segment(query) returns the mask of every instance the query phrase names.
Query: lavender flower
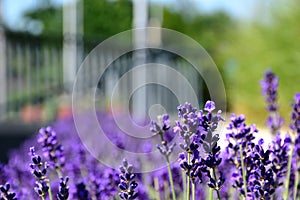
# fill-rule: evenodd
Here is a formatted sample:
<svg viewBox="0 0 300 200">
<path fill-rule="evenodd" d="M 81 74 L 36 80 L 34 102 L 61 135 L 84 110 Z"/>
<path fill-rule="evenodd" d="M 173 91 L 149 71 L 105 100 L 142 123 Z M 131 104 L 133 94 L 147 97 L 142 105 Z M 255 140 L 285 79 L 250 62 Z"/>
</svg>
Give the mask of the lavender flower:
<svg viewBox="0 0 300 200">
<path fill-rule="evenodd" d="M 167 162 L 168 167 L 169 179 L 171 186 L 172 196 L 173 200 L 176 200 L 175 187 L 174 189 L 173 177 L 170 162 L 169 157 L 173 150 L 176 144 L 177 143 L 174 143 L 170 145 L 167 142 L 167 141 L 164 136 L 167 130 L 168 131 L 170 128 L 170 123 L 169 116 L 168 114 L 164 114 L 162 117 L 161 123 L 162 125 L 161 126 L 159 125 L 154 121 L 151 122 L 151 131 L 155 133 L 156 135 L 160 135 L 161 141 L 161 145 L 157 145 L 157 147 L 162 155 L 164 155 L 165 158 Z"/>
<path fill-rule="evenodd" d="M 205 138 L 202 144 L 203 148 L 207 154 L 206 158 L 205 159 L 205 165 L 209 168 L 210 168 L 208 175 L 209 180 L 208 185 L 208 186 L 216 191 L 219 199 L 221 199 L 220 192 L 220 190 L 223 185 L 225 181 L 225 179 L 221 171 L 219 171 L 219 177 L 217 177 L 217 173 L 216 172 L 218 167 L 221 163 L 222 159 L 220 157 L 220 151 L 221 149 L 219 145 L 218 147 L 219 134 L 215 134 L 214 131 L 215 132 L 220 122 L 225 120 L 221 117 L 221 111 L 219 110 L 216 115 L 213 115 L 213 111 L 215 110 L 215 103 L 211 101 L 207 101 L 205 105 L 204 109 L 207 113 L 206 115 L 201 112 L 199 113 L 200 123 L 199 127 L 202 134 L 205 134 Z"/>
<path fill-rule="evenodd" d="M 116 170 L 109 168 L 107 168 L 103 170 L 103 174 L 101 174 L 89 175 L 91 176 L 91 180 L 93 184 L 92 186 L 92 190 L 96 199 L 102 200 L 103 199 L 108 199 L 116 194 L 118 189 L 119 180 L 119 176 Z"/>
<path fill-rule="evenodd" d="M 86 188 L 86 186 L 84 182 L 80 182 L 79 184 L 76 184 L 76 193 L 75 195 L 78 200 L 91 200 L 91 198 L 89 192 Z"/>
<path fill-rule="evenodd" d="M 198 144 L 192 143 L 193 144 L 191 149 L 194 153 L 192 154 L 193 156 L 190 162 L 189 162 L 187 157 L 185 153 L 183 153 L 179 154 L 179 158 L 178 160 L 181 168 L 185 171 L 186 175 L 190 177 L 192 182 L 195 183 L 202 183 L 203 181 L 203 176 L 206 175 L 204 174 L 209 175 L 209 171 L 206 165 L 205 166 L 205 161 L 204 159 L 200 157 L 199 152 L 197 149 L 198 148 Z"/>
<path fill-rule="evenodd" d="M 178 116 L 181 118 L 182 124 L 178 121 L 176 123 L 175 131 L 179 132 L 182 137 L 184 141 L 184 144 L 180 144 L 181 148 L 186 152 L 181 154 L 180 155 L 179 160 L 181 168 L 186 172 L 187 176 L 191 179 L 193 186 L 197 182 L 202 183 L 202 175 L 205 174 L 209 179 L 208 186 L 212 188 L 216 191 L 220 200 L 220 195 L 219 191 L 225 180 L 221 172 L 218 179 L 216 171 L 222 160 L 219 156 L 220 152 L 220 147 L 216 144 L 219 139 L 219 135 L 214 133 L 216 130 L 220 121 L 225 121 L 221 116 L 221 111 L 218 111 L 216 115 L 212 114 L 215 109 L 215 103 L 211 101 L 207 101 L 204 107 L 204 111 L 200 110 L 199 111 L 191 106 L 191 104 L 187 103 L 183 106 L 178 107 L 179 112 Z M 206 158 L 200 156 L 200 146 L 206 154 Z M 214 172 L 210 173 L 209 167 Z M 190 155 L 192 155 L 192 159 L 190 159 Z"/>
<path fill-rule="evenodd" d="M 247 194 L 247 198 L 252 197 L 255 199 L 270 199 L 274 193 L 277 186 L 275 174 L 269 164 L 271 163 L 270 159 L 269 159 L 271 152 L 270 150 L 265 151 L 262 146 L 263 140 L 260 140 L 258 144 L 253 147 L 250 147 L 246 158 L 247 172 L 247 180 L 250 180 L 247 184 L 247 189 L 249 190 Z"/>
<path fill-rule="evenodd" d="M 242 115 L 236 116 L 235 114 L 231 114 L 230 118 L 230 122 L 227 128 L 228 132 L 226 135 L 226 139 L 228 143 L 226 148 L 227 158 L 229 162 L 235 167 L 237 171 L 232 174 L 233 184 L 231 185 L 235 188 L 237 188 L 240 194 L 246 196 L 247 192 L 246 180 L 247 173 L 250 169 L 246 167 L 245 159 L 248 153 L 249 148 L 255 145 L 253 141 L 255 139 L 254 134 L 258 132 L 255 125 L 247 126 L 245 122 L 245 117 Z M 248 162 L 251 163 L 251 161 Z"/>
<path fill-rule="evenodd" d="M 180 144 L 180 147 L 187 152 L 190 152 L 190 147 L 192 137 L 194 134 L 198 135 L 200 134 L 198 129 L 199 125 L 199 120 L 197 116 L 197 109 L 193 107 L 192 106 L 191 104 L 187 103 L 186 102 L 184 106 L 178 106 L 178 117 L 181 119 L 182 123 L 178 121 L 175 121 L 176 125 L 174 128 L 174 132 L 178 132 L 181 136 L 183 138 L 184 142 L 183 144 Z M 203 138 L 206 136 L 204 135 L 201 137 Z"/>
<path fill-rule="evenodd" d="M 69 188 L 67 184 L 68 184 L 69 178 L 67 177 L 65 178 L 60 178 L 59 189 L 59 191 L 57 195 L 58 200 L 67 200 L 69 196 Z"/>
<path fill-rule="evenodd" d="M 289 185 L 289 186 L 294 188 L 293 191 L 294 198 L 297 198 L 300 188 L 299 184 L 300 164 L 299 166 L 300 160 L 300 94 L 296 93 L 294 97 L 294 103 L 292 104 L 291 121 L 290 127 L 296 134 L 295 142 L 294 146 L 294 150 L 292 154 L 293 156 L 292 160 L 291 173 L 291 181 Z"/>
<path fill-rule="evenodd" d="M 169 156 L 173 151 L 176 144 L 177 143 L 173 143 L 169 145 L 165 137 L 166 132 L 170 129 L 170 121 L 169 116 L 168 114 L 164 114 L 161 118 L 161 125 L 160 125 L 155 121 L 151 121 L 151 125 L 150 129 L 155 135 L 159 135 L 161 139 L 161 145 L 159 144 L 157 145 L 157 149 L 159 150 L 161 154 L 165 156 L 166 159 L 169 163 Z"/>
<path fill-rule="evenodd" d="M 274 173 L 275 177 L 276 188 L 277 188 L 283 185 L 283 180 L 286 176 L 288 165 L 289 152 L 291 143 L 291 139 L 289 135 L 287 134 L 284 139 L 283 141 L 280 136 L 281 135 L 277 135 L 269 147 L 270 152 L 271 150 L 270 159 L 271 163 L 271 167 Z"/>
<path fill-rule="evenodd" d="M 235 114 L 231 114 L 230 118 L 230 122 L 228 125 L 227 129 L 228 131 L 226 135 L 226 140 L 228 143 L 227 148 L 226 146 L 227 159 L 233 164 L 237 167 L 239 166 L 238 157 L 240 146 L 241 146 L 244 151 L 243 153 L 244 155 L 246 154 L 246 150 L 248 146 L 252 146 L 254 145 L 253 140 L 255 139 L 254 134 L 258 132 L 255 125 L 246 126 L 245 119 L 244 115 L 242 115 L 236 116 Z"/>
<path fill-rule="evenodd" d="M 294 99 L 295 102 L 292 105 L 292 109 L 293 109 L 291 113 L 291 121 L 290 128 L 298 134 L 300 134 L 300 93 L 296 93 L 298 94 L 295 94 Z"/>
<path fill-rule="evenodd" d="M 47 173 L 47 167 L 48 167 L 47 163 L 43 163 L 41 157 L 38 155 L 36 155 L 34 147 L 30 147 L 30 152 L 32 163 L 30 164 L 31 172 L 37 180 L 36 183 L 36 187 L 34 188 L 37 194 L 43 199 L 45 199 L 45 198 L 48 193 L 49 188 L 50 189 L 48 184 L 49 182 L 46 175 Z"/>
<path fill-rule="evenodd" d="M 119 168 L 121 173 L 119 176 L 120 176 L 120 183 L 118 186 L 121 191 L 119 194 L 119 197 L 124 200 L 132 200 L 137 198 L 138 197 L 138 193 L 135 191 L 138 185 L 136 181 L 134 180 L 136 175 L 133 172 L 133 166 L 129 164 L 128 164 L 127 160 L 124 159 L 123 161 L 123 165 Z"/>
<path fill-rule="evenodd" d="M 17 200 L 16 195 L 14 192 L 10 192 L 10 185 L 11 184 L 7 183 L 4 185 L 0 185 L 0 200 Z"/>
<path fill-rule="evenodd" d="M 39 131 L 39 135 L 38 142 L 42 145 L 42 149 L 44 153 L 45 159 L 46 157 L 49 161 L 50 166 L 55 168 L 56 170 L 60 170 L 65 164 L 65 159 L 63 151 L 63 146 L 59 144 L 58 143 L 56 133 L 51 127 L 47 127 L 45 128 L 41 128 Z"/>
<path fill-rule="evenodd" d="M 266 123 L 268 127 L 270 127 L 273 134 L 276 134 L 277 132 L 283 124 L 283 119 L 278 112 L 279 106 L 277 102 L 277 92 L 279 79 L 271 70 L 267 70 L 265 74 L 265 78 L 261 81 L 262 93 L 265 97 L 265 99 L 268 105 L 267 106 L 267 111 L 269 112 L 269 116 Z"/>
</svg>

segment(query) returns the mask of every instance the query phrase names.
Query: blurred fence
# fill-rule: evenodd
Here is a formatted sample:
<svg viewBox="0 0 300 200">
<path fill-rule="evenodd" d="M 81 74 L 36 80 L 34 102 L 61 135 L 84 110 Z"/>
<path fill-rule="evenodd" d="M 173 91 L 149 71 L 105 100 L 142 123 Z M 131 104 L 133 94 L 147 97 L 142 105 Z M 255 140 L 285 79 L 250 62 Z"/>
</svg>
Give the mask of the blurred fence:
<svg viewBox="0 0 300 200">
<path fill-rule="evenodd" d="M 6 80 L 1 80 L 2 82 L 6 82 L 6 94 L 0 94 L 2 95 L 6 95 L 6 102 L 2 105 L 4 112 L 2 115 L 2 120 L 13 119 L 20 119 L 26 122 L 39 122 L 45 120 L 50 117 L 51 113 L 47 111 L 56 111 L 56 104 L 42 105 L 47 101 L 49 102 L 59 94 L 61 94 L 63 86 L 62 83 L 62 41 L 58 38 L 47 38 L 37 37 L 25 34 L 6 32 L 5 36 L 6 40 L 5 50 L 6 54 Z"/>
<path fill-rule="evenodd" d="M 2 109 L 1 120 L 6 121 L 12 119 L 28 123 L 45 122 L 61 117 L 65 117 L 71 115 L 71 104 L 66 104 L 61 100 L 64 96 L 63 69 L 63 41 L 61 37 L 41 37 L 18 33 L 8 32 L 6 30 L 5 35 L 6 46 L 5 44 L 6 72 L 5 80 L 1 80 L 5 87 L 4 93 L 0 94 L 5 96 L 5 102 L 1 104 Z M 102 107 L 99 104 L 99 109 L 105 109 L 102 105 L 110 105 L 109 101 L 115 86 L 120 78 L 133 67 L 133 56 L 132 52 L 121 56 L 110 65 L 104 73 L 102 77 L 98 77 L 96 70 L 106 59 L 118 53 L 117 47 L 113 49 L 107 49 L 106 55 L 93 56 L 88 59 L 86 65 L 94 66 L 84 76 L 84 81 L 91 84 L 84 84 L 90 87 L 97 87 L 97 100 L 101 99 Z M 188 79 L 191 85 L 196 86 L 194 90 L 200 102 L 204 100 L 203 93 L 204 91 L 203 80 L 191 65 L 186 61 L 173 54 L 160 50 L 150 50 L 146 52 L 146 63 L 155 63 L 164 64 L 173 68 Z M 178 101 L 172 92 L 165 87 L 154 85 L 148 85 L 146 89 L 146 98 L 145 102 L 138 102 L 145 106 L 147 110 L 154 104 L 161 104 L 166 110 L 178 107 Z M 129 79 L 122 87 L 123 94 L 118 94 L 120 108 L 131 98 L 128 90 L 132 83 Z M 85 45 L 78 54 L 84 57 L 97 43 L 85 40 Z M 165 72 L 161 71 L 157 74 L 147 74 L 147 76 L 163 77 L 166 79 L 173 79 Z M 183 95 L 186 91 L 179 81 L 177 86 Z M 99 85 L 93 86 L 96 77 Z M 132 101 L 131 105 L 124 105 L 132 108 Z"/>
</svg>

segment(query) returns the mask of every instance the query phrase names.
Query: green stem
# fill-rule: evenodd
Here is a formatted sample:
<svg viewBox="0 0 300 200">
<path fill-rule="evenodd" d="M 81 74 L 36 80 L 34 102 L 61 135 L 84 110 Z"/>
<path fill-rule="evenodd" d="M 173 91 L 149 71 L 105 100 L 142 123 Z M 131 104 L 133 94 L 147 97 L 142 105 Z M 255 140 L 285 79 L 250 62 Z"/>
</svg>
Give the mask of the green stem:
<svg viewBox="0 0 300 200">
<path fill-rule="evenodd" d="M 159 187 L 159 181 L 157 177 L 155 177 L 154 180 L 154 187 L 156 192 L 155 192 L 156 194 L 156 198 L 157 200 L 161 200 L 160 196 Z"/>
<path fill-rule="evenodd" d="M 169 199 L 169 191 L 166 192 L 167 188 L 169 188 L 169 183 L 168 185 L 167 181 L 164 181 L 164 199 Z"/>
<path fill-rule="evenodd" d="M 243 183 L 245 190 L 245 198 L 247 195 L 247 190 L 246 175 L 245 167 L 244 163 L 243 156 L 242 146 L 241 145 L 239 146 L 240 154 L 241 163 L 242 171 Z"/>
<path fill-rule="evenodd" d="M 218 199 L 221 200 L 221 197 L 220 192 L 218 187 L 217 189 L 214 190 L 217 192 Z M 213 171 L 214 179 L 217 180 L 216 171 L 214 166 Z"/>
<path fill-rule="evenodd" d="M 186 186 L 187 190 L 187 192 L 186 195 L 187 193 L 186 199 L 189 200 L 190 200 L 190 172 L 188 172 L 187 181 L 187 188 Z M 190 155 L 188 152 L 187 157 L 188 164 L 190 164 Z"/>
<path fill-rule="evenodd" d="M 210 200 L 213 200 L 213 189 L 209 187 L 207 187 L 208 189 L 208 198 L 206 199 Z"/>
<path fill-rule="evenodd" d="M 53 197 L 51 189 L 50 181 L 48 180 L 47 179 L 49 190 L 48 188 L 49 200 L 53 200 Z"/>
<path fill-rule="evenodd" d="M 168 170 L 169 179 L 171 186 L 172 192 L 172 196 L 173 200 L 176 200 L 176 196 L 175 191 L 173 180 L 172 172 L 169 159 L 168 158 L 167 156 Z"/>
<path fill-rule="evenodd" d="M 56 169 L 56 171 L 59 179 L 60 177 L 61 179 L 62 175 L 61 170 L 60 169 Z"/>
<path fill-rule="evenodd" d="M 299 163 L 296 163 L 296 167 L 295 178 L 294 191 L 293 195 L 294 193 L 294 198 L 292 199 L 296 199 L 297 195 L 298 187 L 299 179 L 298 164 Z"/>
<path fill-rule="evenodd" d="M 187 177 L 185 171 L 182 170 L 182 182 L 185 183 L 186 183 L 187 179 Z M 183 198 L 184 197 L 186 196 L 186 184 L 183 184 L 183 193 L 182 200 Z"/>
<path fill-rule="evenodd" d="M 293 146 L 291 146 L 290 155 L 288 161 L 288 166 L 287 175 L 286 184 L 286 188 L 284 198 L 284 200 L 287 200 L 289 196 L 289 184 L 290 180 L 291 168 L 291 164 L 293 153 Z"/>
<path fill-rule="evenodd" d="M 195 200 L 195 195 L 196 197 L 195 190 L 195 181 L 192 181 L 192 200 Z"/>
</svg>

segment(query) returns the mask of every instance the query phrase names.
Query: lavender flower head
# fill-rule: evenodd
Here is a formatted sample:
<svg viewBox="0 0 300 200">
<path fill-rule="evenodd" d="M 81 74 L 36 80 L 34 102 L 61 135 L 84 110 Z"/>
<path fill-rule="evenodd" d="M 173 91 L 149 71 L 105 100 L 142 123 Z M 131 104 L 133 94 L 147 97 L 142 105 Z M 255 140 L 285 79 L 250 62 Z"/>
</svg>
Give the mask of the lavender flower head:
<svg viewBox="0 0 300 200">
<path fill-rule="evenodd" d="M 267 120 L 266 124 L 271 130 L 273 134 L 276 134 L 277 132 L 283 124 L 283 119 L 278 112 L 279 106 L 277 102 L 277 98 L 278 94 L 277 94 L 279 79 L 271 70 L 267 70 L 265 74 L 265 78 L 260 82 L 262 89 L 262 93 L 265 97 L 265 101 L 267 102 L 267 111 L 269 112 L 269 116 Z"/>
<path fill-rule="evenodd" d="M 193 183 L 196 181 L 201 183 L 204 174 L 209 179 L 208 186 L 212 188 L 220 195 L 219 192 L 225 180 L 221 172 L 219 172 L 220 176 L 218 178 L 216 171 L 222 160 L 219 155 L 220 153 L 220 146 L 217 145 L 217 141 L 219 140 L 219 136 L 216 132 L 219 122 L 224 120 L 221 116 L 221 111 L 218 111 L 217 114 L 212 114 L 216 107 L 214 101 L 207 101 L 204 107 L 204 111 L 202 110 L 198 110 L 187 103 L 183 106 L 178 106 L 179 113 L 178 115 L 182 122 L 177 121 L 174 130 L 180 133 L 185 143 L 180 145 L 185 152 L 179 155 L 179 162 L 182 169 L 184 170 L 188 177 L 190 177 Z M 201 148 L 206 153 L 201 157 L 200 152 Z"/>
<path fill-rule="evenodd" d="M 300 174 L 300 165 L 298 164 L 300 161 L 300 93 L 296 93 L 294 97 L 294 101 L 295 101 L 292 105 L 293 111 L 292 109 L 291 117 L 291 121 L 290 128 L 294 131 L 296 132 L 295 144 L 294 151 L 294 156 L 295 154 L 294 161 L 295 168 L 299 171 Z"/>
<path fill-rule="evenodd" d="M 242 164 L 247 156 L 249 148 L 256 146 L 253 141 L 255 139 L 254 134 L 258 132 L 255 125 L 247 126 L 245 122 L 245 118 L 244 115 L 240 115 L 236 116 L 235 114 L 231 114 L 230 118 L 230 122 L 227 128 L 228 132 L 226 135 L 226 139 L 228 143 L 226 149 L 227 157 L 227 161 L 233 165 L 237 169 L 232 175 L 232 186 L 238 190 L 241 195 L 246 196 L 247 190 L 249 189 L 245 188 L 245 183 L 242 176 L 243 172 Z M 248 172 L 252 169 L 248 168 Z M 247 168 L 243 169 L 246 170 Z M 248 162 L 251 163 L 251 161 Z M 248 154 L 251 155 L 253 154 Z"/>
<path fill-rule="evenodd" d="M 10 191 L 10 185 L 11 184 L 7 183 L 4 185 L 0 185 L 0 200 L 17 200 L 16 195 L 15 193 Z"/>
<path fill-rule="evenodd" d="M 42 149 L 44 153 L 45 159 L 46 157 L 49 161 L 50 166 L 56 168 L 54 169 L 60 170 L 65 164 L 65 158 L 62 145 L 58 144 L 56 133 L 51 127 L 47 127 L 45 128 L 41 128 L 39 131 L 39 135 L 38 142 L 42 145 Z"/>
<path fill-rule="evenodd" d="M 190 152 L 190 148 L 192 137 L 194 134 L 198 135 L 200 134 L 199 129 L 199 119 L 197 115 L 197 108 L 191 107 L 193 106 L 189 103 L 185 103 L 185 105 L 181 106 L 182 105 L 178 106 L 178 116 L 181 120 L 181 122 L 179 121 L 175 121 L 176 125 L 173 129 L 175 131 L 173 132 L 178 132 L 181 136 L 184 142 L 185 143 L 180 144 L 180 147 L 187 152 Z M 202 135 L 202 139 L 204 139 L 205 135 Z"/>
<path fill-rule="evenodd" d="M 160 125 L 155 121 L 151 121 L 151 125 L 150 129 L 155 135 L 159 135 L 161 139 L 161 144 L 159 144 L 158 143 L 157 148 L 163 156 L 164 155 L 168 162 L 169 156 L 173 151 L 176 144 L 177 143 L 168 144 L 168 143 L 165 137 L 165 133 L 170 129 L 170 122 L 169 115 L 167 114 L 162 115 L 164 116 L 160 116 L 157 118 L 161 118 L 161 125 Z"/>
<path fill-rule="evenodd" d="M 57 195 L 57 199 L 60 200 L 67 200 L 69 196 L 69 188 L 67 184 L 68 184 L 69 178 L 67 177 L 65 178 L 60 178 L 59 189 L 59 191 Z"/>
<path fill-rule="evenodd" d="M 289 135 L 288 134 L 283 138 L 285 139 L 281 139 L 280 135 L 278 134 L 269 146 L 269 150 L 271 151 L 270 158 L 271 163 L 271 167 L 273 171 L 276 176 L 275 180 L 276 188 L 281 186 L 283 185 L 283 181 L 286 176 L 288 165 L 289 152 L 291 143 L 291 139 Z"/>
<path fill-rule="evenodd" d="M 296 93 L 294 97 L 294 103 L 292 105 L 292 109 L 293 109 L 291 113 L 291 121 L 290 128 L 294 131 L 299 135 L 300 133 L 300 93 Z"/>
<path fill-rule="evenodd" d="M 34 147 L 31 147 L 30 150 L 30 154 L 32 162 L 30 165 L 31 171 L 31 172 L 37 180 L 36 183 L 36 187 L 34 188 L 36 192 L 40 197 L 45 198 L 45 197 L 48 193 L 49 187 L 48 185 L 49 181 L 46 176 L 47 172 L 48 165 L 47 163 L 43 163 L 41 157 L 35 153 L 35 151 Z"/>
<path fill-rule="evenodd" d="M 138 192 L 137 194 L 136 189 L 138 185 L 136 181 L 134 180 L 136 176 L 133 172 L 133 166 L 128 163 L 126 159 L 123 160 L 123 165 L 119 168 L 121 173 L 119 176 L 120 178 L 120 183 L 118 186 L 121 191 L 119 194 L 119 197 L 124 200 L 133 200 L 137 198 L 138 196 Z"/>
</svg>

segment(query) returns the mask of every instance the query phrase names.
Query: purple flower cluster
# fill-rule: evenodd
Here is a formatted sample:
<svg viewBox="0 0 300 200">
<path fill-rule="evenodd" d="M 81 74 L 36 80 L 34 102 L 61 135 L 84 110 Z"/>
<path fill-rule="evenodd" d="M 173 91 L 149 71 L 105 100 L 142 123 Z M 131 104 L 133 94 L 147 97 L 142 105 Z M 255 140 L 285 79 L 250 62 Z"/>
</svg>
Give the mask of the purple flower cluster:
<svg viewBox="0 0 300 200">
<path fill-rule="evenodd" d="M 294 103 L 292 105 L 292 110 L 293 108 L 291 115 L 291 121 L 290 128 L 294 131 L 299 135 L 300 133 L 300 93 L 296 93 L 298 94 L 295 94 L 294 99 Z"/>
<path fill-rule="evenodd" d="M 69 196 L 69 188 L 67 184 L 69 180 L 69 178 L 67 177 L 65 178 L 60 178 L 59 189 L 59 191 L 57 195 L 57 199 L 60 200 L 67 200 Z"/>
<path fill-rule="evenodd" d="M 299 199 L 300 193 L 300 185 L 298 185 L 299 181 L 300 171 L 300 125 L 300 94 L 296 93 L 294 97 L 294 103 L 292 104 L 291 121 L 290 127 L 291 129 L 295 134 L 294 148 L 293 153 L 292 152 L 293 158 L 291 159 L 292 163 L 291 169 L 292 168 L 291 176 L 292 182 L 291 180 L 289 187 L 294 188 L 293 192 L 294 198 L 298 197 Z"/>
<path fill-rule="evenodd" d="M 245 122 L 245 117 L 242 115 L 237 116 L 233 113 L 230 117 L 230 121 L 227 128 L 228 132 L 226 135 L 226 139 L 228 143 L 226 150 L 228 162 L 232 164 L 236 169 L 232 175 L 233 184 L 231 185 L 235 188 L 237 188 L 240 194 L 245 196 L 247 192 L 248 188 L 245 188 L 246 185 L 244 181 L 245 177 L 243 179 L 243 174 L 246 169 L 243 163 L 248 153 L 248 147 L 253 147 L 254 145 L 253 141 L 255 138 L 253 134 L 257 132 L 255 125 L 247 126 Z"/>
<path fill-rule="evenodd" d="M 267 103 L 267 111 L 269 112 L 269 116 L 266 123 L 269 128 L 271 128 L 272 133 L 276 135 L 277 132 L 283 124 L 284 120 L 283 119 L 280 115 L 278 109 L 279 111 L 279 106 L 277 102 L 277 100 L 278 92 L 277 94 L 279 79 L 271 70 L 267 70 L 269 71 L 266 71 L 264 79 L 260 82 L 262 89 L 262 93 L 265 97 L 265 99 Z"/>
<path fill-rule="evenodd" d="M 133 172 L 133 166 L 128 163 L 127 160 L 123 160 L 123 164 L 120 168 L 120 173 L 121 171 L 120 178 L 120 184 L 117 186 L 120 188 L 121 192 L 119 193 L 119 197 L 124 200 L 133 200 L 137 198 L 138 196 L 138 192 L 137 194 L 136 189 L 138 185 L 136 181 L 134 180 L 136 176 Z"/>
<path fill-rule="evenodd" d="M 255 138 L 254 133 L 258 132 L 254 125 L 248 126 L 245 123 L 245 117 L 242 115 L 237 116 L 231 115 L 231 121 L 228 126 L 228 133 L 226 137 L 228 142 L 226 149 L 227 155 L 227 160 L 237 169 L 232 175 L 233 184 L 231 185 L 235 188 L 237 188 L 240 194 L 248 199 L 271 199 L 277 189 L 283 185 L 283 181 L 288 168 L 288 156 L 291 140 L 288 135 L 282 140 L 279 135 L 277 135 L 266 151 L 263 147 L 264 139 L 260 139 L 257 143 L 253 142 Z"/>
<path fill-rule="evenodd" d="M 65 159 L 63 151 L 63 146 L 58 143 L 56 133 L 51 127 L 47 127 L 45 128 L 41 128 L 39 131 L 39 135 L 38 142 L 41 144 L 44 155 L 49 161 L 50 166 L 51 166 L 58 170 L 61 170 L 65 163 Z"/>
<path fill-rule="evenodd" d="M 161 140 L 161 144 L 158 144 L 157 147 L 161 154 L 165 156 L 166 160 L 169 161 L 169 155 L 173 152 L 174 146 L 175 148 L 176 143 L 168 144 L 168 142 L 166 138 L 165 137 L 166 133 L 170 128 L 170 121 L 169 116 L 170 115 L 166 114 L 161 117 L 161 125 L 160 125 L 155 121 L 151 121 L 151 125 L 150 129 L 155 135 L 159 135 Z"/>
<path fill-rule="evenodd" d="M 283 185 L 284 184 L 284 180 L 286 176 L 288 166 L 289 152 L 291 145 L 291 139 L 289 135 L 287 134 L 283 139 L 278 135 L 276 136 L 270 145 L 269 148 L 271 152 L 270 156 L 271 166 L 272 169 L 275 175 L 275 186 L 278 187 Z"/>
<path fill-rule="evenodd" d="M 185 171 L 186 175 L 190 178 L 193 184 L 203 182 L 203 175 L 209 179 L 208 184 L 209 187 L 214 189 L 220 196 L 219 192 L 225 181 L 222 172 L 219 173 L 219 177 L 217 177 L 216 171 L 222 160 L 220 157 L 220 147 L 217 143 L 219 139 L 219 134 L 214 133 L 217 129 L 219 122 L 224 120 L 221 116 L 221 111 L 218 111 L 217 114 L 213 114 L 215 107 L 215 103 L 211 101 L 207 101 L 204 107 L 204 111 L 193 108 L 191 104 L 187 103 L 183 106 L 178 107 L 179 112 L 178 115 L 182 122 L 177 121 L 174 130 L 180 134 L 184 142 L 184 143 L 179 146 L 185 151 L 179 155 L 179 161 L 181 168 Z M 206 155 L 201 155 L 202 152 Z"/>
<path fill-rule="evenodd" d="M 43 199 L 46 197 L 50 188 L 49 187 L 49 180 L 47 177 L 47 172 L 48 164 L 42 162 L 42 158 L 38 155 L 36 155 L 34 147 L 31 147 L 30 149 L 30 153 L 32 162 L 30 165 L 32 175 L 33 174 L 37 181 L 36 182 L 35 190 L 38 195 Z"/>
<path fill-rule="evenodd" d="M 14 192 L 10 192 L 10 185 L 11 184 L 7 183 L 4 185 L 0 185 L 0 199 L 3 200 L 17 200 L 16 195 Z"/>
<path fill-rule="evenodd" d="M 266 200 L 275 199 L 299 199 L 300 190 L 299 186 L 300 160 L 300 94 L 295 94 L 292 110 L 290 127 L 296 137 L 281 134 L 279 130 L 283 121 L 278 113 L 277 94 L 278 78 L 269 70 L 261 83 L 268 105 L 270 128 L 277 134 L 269 144 L 265 146 L 263 138 L 257 141 L 258 131 L 255 125 L 247 125 L 245 116 L 232 114 L 227 124 L 227 131 L 223 150 L 220 144 L 219 129 L 220 125 L 224 120 L 221 116 L 221 111 L 216 111 L 215 102 L 207 101 L 203 109 L 194 108 L 191 104 L 187 103 L 178 107 L 178 119 L 173 127 L 168 114 L 160 116 L 158 122 L 151 122 L 151 131 L 160 138 L 153 137 L 160 154 L 160 158 L 149 155 L 149 160 L 153 162 L 161 161 L 161 155 L 165 157 L 167 162 L 167 167 L 145 174 L 133 173 L 133 166 L 125 160 L 119 171 L 102 165 L 86 150 L 77 134 L 74 123 L 71 119 L 55 122 L 52 127 L 41 128 L 37 137 L 25 142 L 22 147 L 11 154 L 8 163 L 4 165 L 0 164 L 0 183 L 5 185 L 0 185 L 0 200 L 32 199 L 85 200 L 134 199 L 191 199 L 237 199 L 241 198 L 249 200 L 262 199 Z M 107 136 L 117 147 L 135 152 L 149 152 L 152 148 L 152 142 L 142 143 L 134 138 L 126 135 L 117 127 L 112 116 L 107 113 L 96 113 Z M 169 158 L 178 150 L 180 151 L 178 162 L 171 163 Z M 133 161 L 136 170 L 141 170 L 146 165 L 138 160 Z M 89 131 L 97 130 L 89 124 L 90 120 L 83 115 L 83 119 Z M 178 149 L 172 141 L 177 133 L 180 137 L 181 141 Z M 29 148 L 30 159 L 26 155 Z M 15 192 L 10 192 L 12 187 Z M 159 143 L 154 139 L 160 139 Z M 27 169 L 30 162 L 30 170 Z M 98 141 L 100 146 L 102 141 Z"/>
</svg>

